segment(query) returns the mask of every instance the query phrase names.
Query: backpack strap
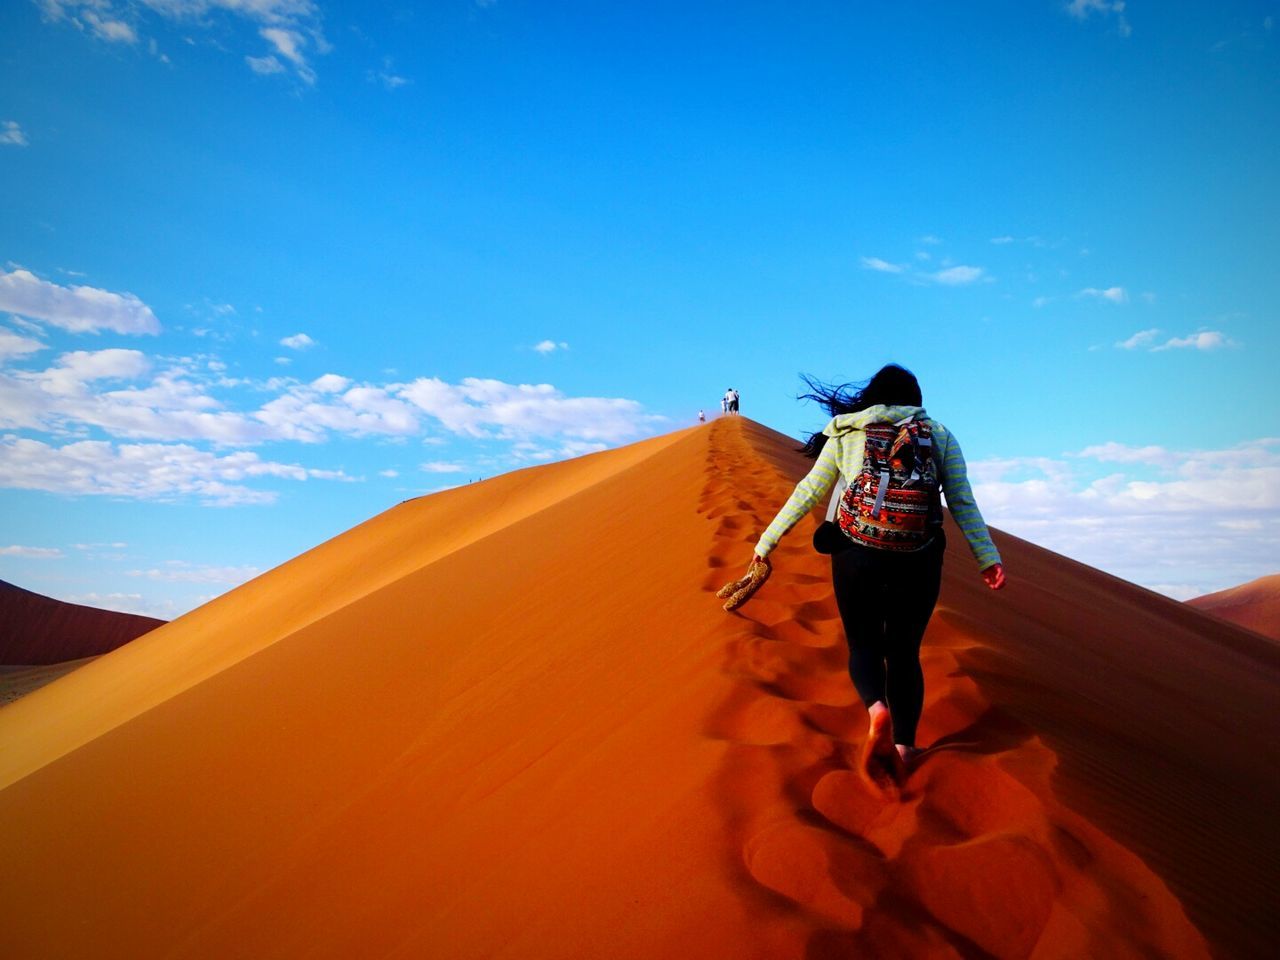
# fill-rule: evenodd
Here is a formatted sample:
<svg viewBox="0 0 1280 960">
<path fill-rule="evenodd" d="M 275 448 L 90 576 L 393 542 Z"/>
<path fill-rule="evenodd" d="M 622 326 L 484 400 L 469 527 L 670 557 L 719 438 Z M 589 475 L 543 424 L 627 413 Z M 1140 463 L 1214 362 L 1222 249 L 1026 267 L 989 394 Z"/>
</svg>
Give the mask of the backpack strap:
<svg viewBox="0 0 1280 960">
<path fill-rule="evenodd" d="M 833 522 L 835 518 L 840 502 L 848 485 L 844 475 L 840 474 L 836 484 L 827 510 L 826 517 L 826 522 Z"/>
</svg>

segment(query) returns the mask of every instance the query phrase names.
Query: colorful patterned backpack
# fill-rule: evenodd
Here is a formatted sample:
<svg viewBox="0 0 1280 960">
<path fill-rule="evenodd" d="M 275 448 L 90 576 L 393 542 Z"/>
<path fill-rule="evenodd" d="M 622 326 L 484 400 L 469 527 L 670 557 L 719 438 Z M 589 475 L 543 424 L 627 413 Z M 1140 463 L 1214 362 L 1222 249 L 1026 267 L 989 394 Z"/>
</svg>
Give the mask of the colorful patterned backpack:
<svg viewBox="0 0 1280 960">
<path fill-rule="evenodd" d="M 937 470 L 933 455 L 931 425 L 926 421 L 910 418 L 894 423 L 876 423 L 865 426 L 864 451 L 861 470 L 842 495 L 836 521 L 844 534 L 856 543 L 884 550 L 907 552 L 921 549 L 931 541 L 942 517 Z"/>
</svg>

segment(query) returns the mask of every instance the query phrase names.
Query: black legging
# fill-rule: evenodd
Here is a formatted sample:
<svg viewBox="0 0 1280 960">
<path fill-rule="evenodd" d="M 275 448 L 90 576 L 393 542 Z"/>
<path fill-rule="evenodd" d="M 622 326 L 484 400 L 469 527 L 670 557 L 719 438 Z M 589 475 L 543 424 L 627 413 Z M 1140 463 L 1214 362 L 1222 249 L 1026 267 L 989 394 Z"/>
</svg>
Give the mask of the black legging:
<svg viewBox="0 0 1280 960">
<path fill-rule="evenodd" d="M 835 595 L 849 645 L 849 674 L 866 707 L 883 700 L 889 704 L 896 743 L 914 745 L 917 726 L 923 706 L 924 682 L 919 660 L 920 644 L 939 594 L 945 539 L 940 529 L 931 545 L 915 553 L 895 553 L 854 544 L 831 558 Z"/>
</svg>

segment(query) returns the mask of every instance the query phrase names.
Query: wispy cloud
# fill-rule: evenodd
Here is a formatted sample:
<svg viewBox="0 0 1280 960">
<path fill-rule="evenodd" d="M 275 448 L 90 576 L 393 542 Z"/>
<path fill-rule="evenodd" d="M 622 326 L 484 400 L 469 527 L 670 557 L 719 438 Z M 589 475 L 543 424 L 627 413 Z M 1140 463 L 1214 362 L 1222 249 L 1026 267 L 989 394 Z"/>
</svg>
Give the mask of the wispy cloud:
<svg viewBox="0 0 1280 960">
<path fill-rule="evenodd" d="M 0 145 L 25 147 L 29 145 L 26 135 L 17 121 L 7 120 L 0 123 Z"/>
<path fill-rule="evenodd" d="M 25 269 L 15 269 L 8 273 L 0 273 L 0 309 L 76 333 L 97 333 L 104 330 L 125 334 L 158 334 L 161 327 L 151 308 L 132 293 L 118 293 L 87 286 L 66 287 L 41 279 Z"/>
<path fill-rule="evenodd" d="M 953 265 L 949 258 L 944 258 L 940 261 L 943 266 L 937 270 L 929 271 L 885 260 L 879 257 L 861 256 L 860 261 L 862 268 L 876 272 L 905 276 L 918 283 L 931 283 L 952 286 L 959 286 L 990 279 L 984 268 L 966 265 Z M 923 263 L 931 260 L 931 255 L 924 251 L 917 251 L 916 258 Z M 920 238 L 921 242 L 940 243 L 937 237 L 928 236 Z"/>
<path fill-rule="evenodd" d="M 1126 340 L 1115 343 L 1118 348 L 1129 350 L 1144 348 L 1149 348 L 1156 340 L 1160 332 L 1157 327 L 1136 332 Z"/>
<path fill-rule="evenodd" d="M 860 262 L 863 268 L 879 272 L 898 274 L 906 270 L 905 266 L 889 262 L 877 257 L 867 257 L 865 256 L 860 258 Z"/>
<path fill-rule="evenodd" d="M 126 571 L 126 575 L 157 581 L 179 583 L 222 583 L 236 585 L 243 583 L 263 572 L 256 566 L 227 566 L 195 565 L 186 561 L 167 561 L 161 566 L 148 569 L 137 569 Z"/>
<path fill-rule="evenodd" d="M 299 465 L 261 459 L 255 452 L 242 451 L 222 456 L 187 445 L 157 444 L 116 444 L 105 441 L 80 441 L 57 446 L 33 439 L 8 436 L 0 439 L 0 486 L 72 495 L 91 495 L 140 500 L 173 500 L 192 497 L 212 506 L 274 503 L 277 493 L 248 487 L 243 481 L 268 477 L 298 481 L 310 478 L 344 479 L 333 472 L 310 470 Z"/>
<path fill-rule="evenodd" d="M 987 278 L 984 268 L 964 265 L 956 265 L 924 276 L 928 279 L 941 284 L 954 286 L 971 284 Z"/>
<path fill-rule="evenodd" d="M 1128 295 L 1125 288 L 1118 286 L 1103 289 L 1090 287 L 1079 290 L 1077 297 L 1096 299 L 1115 304 L 1122 304 L 1128 302 Z"/>
<path fill-rule="evenodd" d="M 280 339 L 279 344 L 294 350 L 305 350 L 315 345 L 315 341 L 310 336 L 305 333 L 300 333 Z"/>
<path fill-rule="evenodd" d="M 1043 247 L 1047 245 L 1044 240 L 1038 236 L 1034 235 L 1023 237 L 1015 237 L 1011 235 L 1003 235 L 989 239 L 991 244 L 999 246 L 1021 244 L 1025 244 L 1037 247 Z"/>
<path fill-rule="evenodd" d="M 110 16 L 100 16 L 95 10 L 86 8 L 81 13 L 81 17 L 97 37 L 108 42 L 132 44 L 137 42 L 138 36 L 133 26 L 120 19 L 116 19 Z M 109 6 L 104 5 L 103 9 L 110 10 Z"/>
<path fill-rule="evenodd" d="M 458 463 L 439 461 L 424 462 L 420 466 L 420 470 L 429 473 L 442 474 L 457 473 L 462 471 L 464 467 Z"/>
<path fill-rule="evenodd" d="M 1065 8 L 1072 17 L 1082 21 L 1089 19 L 1092 14 L 1096 13 L 1103 18 L 1114 16 L 1116 19 L 1117 31 L 1121 37 L 1127 37 L 1131 35 L 1132 29 L 1125 15 L 1126 4 L 1124 0 L 1069 0 Z"/>
<path fill-rule="evenodd" d="M 1175 349 L 1191 349 L 1207 351 L 1240 345 L 1222 332 L 1213 330 L 1202 330 L 1188 336 L 1171 338 L 1163 344 L 1153 348 L 1153 350 L 1160 351 Z"/>
<path fill-rule="evenodd" d="M 1204 329 L 1183 337 L 1171 337 L 1160 343 L 1160 328 L 1151 328 L 1136 332 L 1128 338 L 1115 344 L 1117 348 L 1129 350 L 1144 349 L 1153 352 L 1159 352 L 1180 349 L 1190 349 L 1206 351 L 1239 346 L 1240 344 L 1221 331 Z"/>
<path fill-rule="evenodd" d="M 62 550 L 58 548 L 37 547 L 18 545 L 0 546 L 0 556 L 7 556 L 38 559 L 59 559 L 64 557 Z"/>
<path fill-rule="evenodd" d="M 262 75 L 270 75 L 284 72 L 286 68 L 275 56 L 271 55 L 256 57 L 245 55 L 245 61 L 253 72 Z"/>
<path fill-rule="evenodd" d="M 562 341 L 555 341 L 547 339 L 539 342 L 533 346 L 533 350 L 544 355 L 559 351 L 569 350 L 569 344 Z"/>
<path fill-rule="evenodd" d="M 69 23 L 105 42 L 135 45 L 155 27 L 157 14 L 160 22 L 180 23 L 188 30 L 213 28 L 218 19 L 246 22 L 256 27 L 258 36 L 269 45 L 265 55 L 246 54 L 244 59 L 249 68 L 258 74 L 282 74 L 290 71 L 305 84 L 312 85 L 317 78 L 311 58 L 332 49 L 323 35 L 320 8 L 314 0 L 37 0 L 46 21 Z M 144 48 L 167 63 L 169 58 L 160 51 L 153 35 Z"/>
<path fill-rule="evenodd" d="M 381 68 L 376 70 L 369 70 L 366 77 L 372 82 L 376 82 L 382 85 L 385 89 L 393 91 L 410 83 L 409 79 L 395 72 L 393 58 L 384 55 Z"/>
<path fill-rule="evenodd" d="M 568 439 L 612 443 L 637 437 L 662 418 L 647 414 L 637 401 L 619 398 L 566 396 L 549 384 L 511 384 L 492 379 L 466 378 L 456 385 L 434 378 L 420 378 L 398 389 L 398 395 L 435 420 L 448 432 L 467 437 L 519 440 L 531 437 L 560 436 Z"/>
</svg>

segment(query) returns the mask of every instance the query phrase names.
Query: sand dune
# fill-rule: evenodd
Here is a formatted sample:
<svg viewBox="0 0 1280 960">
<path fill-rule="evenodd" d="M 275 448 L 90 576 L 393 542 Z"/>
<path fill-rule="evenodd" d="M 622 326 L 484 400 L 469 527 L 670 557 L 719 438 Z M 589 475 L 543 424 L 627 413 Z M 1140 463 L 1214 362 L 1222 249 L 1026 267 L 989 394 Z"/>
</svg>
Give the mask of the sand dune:
<svg viewBox="0 0 1280 960">
<path fill-rule="evenodd" d="M 107 610 L 61 601 L 0 581 L 0 665 L 50 665 L 99 655 L 110 651 L 166 623 L 159 619 Z"/>
<path fill-rule="evenodd" d="M 1236 587 L 1188 600 L 1190 605 L 1275 640 L 1280 640 L 1280 574 L 1262 577 Z"/>
<path fill-rule="evenodd" d="M 1280 797 L 1273 697 L 1280 674 L 1276 644 L 1010 537 L 999 538 L 1013 581 L 1000 595 L 987 592 L 954 535 L 940 610 L 926 640 L 928 695 L 921 742 L 937 742 L 903 789 L 888 797 L 852 771 L 866 721 L 844 672 L 844 649 L 824 564 L 800 529 L 778 550 L 775 578 L 737 615 L 725 615 L 711 592 L 746 561 L 752 542 L 806 466 L 785 437 L 738 417 L 569 462 L 539 467 L 403 504 L 0 710 L 0 885 L 6 957 L 734 957 L 1247 957 L 1268 955 L 1277 933 L 1273 904 L 1280 840 L 1269 819 Z"/>
</svg>

